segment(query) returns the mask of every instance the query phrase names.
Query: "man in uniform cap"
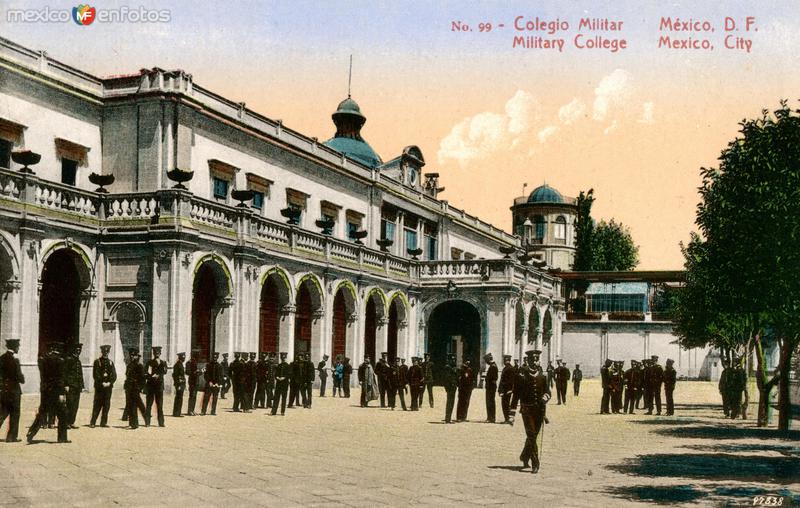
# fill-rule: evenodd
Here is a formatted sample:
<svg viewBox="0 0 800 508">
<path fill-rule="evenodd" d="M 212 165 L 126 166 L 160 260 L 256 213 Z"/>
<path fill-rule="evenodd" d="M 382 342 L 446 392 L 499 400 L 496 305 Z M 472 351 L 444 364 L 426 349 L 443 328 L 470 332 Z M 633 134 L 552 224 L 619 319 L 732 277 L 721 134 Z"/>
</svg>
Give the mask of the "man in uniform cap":
<svg viewBox="0 0 800 508">
<path fill-rule="evenodd" d="M 516 374 L 516 370 L 511 363 L 512 358 L 511 355 L 504 355 L 503 358 L 504 366 L 500 378 L 499 385 L 497 390 L 501 398 L 501 407 L 504 419 L 504 423 L 510 424 L 510 406 Z"/>
<path fill-rule="evenodd" d="M 269 367 L 268 366 L 268 353 L 263 351 L 259 353 L 259 358 L 256 364 L 256 384 L 255 395 L 253 404 L 254 408 L 265 408 L 267 404 L 267 391 L 266 387 Z"/>
<path fill-rule="evenodd" d="M 222 354 L 222 360 L 220 361 L 220 365 L 222 369 L 223 381 L 220 394 L 220 399 L 226 399 L 226 393 L 230 390 L 231 386 L 230 375 L 230 368 L 228 358 L 230 354 L 226 352 Z"/>
<path fill-rule="evenodd" d="M 729 391 L 729 383 L 731 371 L 729 359 L 724 356 L 721 361 L 723 368 L 718 384 L 718 389 L 721 396 L 724 415 L 727 418 L 730 414 L 729 403 L 728 399 Z"/>
<path fill-rule="evenodd" d="M 468 417 L 468 413 L 471 395 L 474 385 L 474 372 L 468 359 L 464 359 L 462 366 L 459 372 L 458 388 L 457 421 L 460 422 L 467 421 Z"/>
<path fill-rule="evenodd" d="M 174 391 L 175 391 L 172 417 L 182 417 L 182 409 L 183 397 L 186 385 L 186 381 L 184 364 L 185 356 L 184 351 L 177 354 L 177 360 L 173 366 L 173 370 L 172 374 Z"/>
<path fill-rule="evenodd" d="M 434 376 L 433 372 L 434 368 L 434 363 L 431 361 L 429 353 L 425 353 L 421 367 L 423 371 L 425 387 L 427 389 L 430 408 L 434 408 L 433 390 Z M 419 398 L 419 404 L 421 407 L 424 393 L 424 389 L 420 391 Z"/>
<path fill-rule="evenodd" d="M 144 417 L 147 411 L 141 398 L 141 392 L 144 387 L 146 382 L 145 371 L 143 365 L 139 363 L 140 355 L 138 348 L 129 348 L 129 362 L 126 369 L 126 379 L 124 384 L 124 388 L 126 393 L 126 413 L 128 417 L 129 425 L 131 429 L 138 429 L 138 415 L 140 411 Z"/>
<path fill-rule="evenodd" d="M 673 394 L 675 387 L 677 378 L 677 374 L 673 366 L 674 362 L 672 359 L 667 359 L 663 377 L 666 402 L 666 415 L 671 417 L 674 413 L 674 407 Z"/>
<path fill-rule="evenodd" d="M 342 384 L 342 388 L 344 392 L 344 397 L 349 399 L 350 395 L 350 385 L 353 369 L 350 358 L 346 357 L 344 359 L 343 371 Z"/>
<path fill-rule="evenodd" d="M 189 394 L 187 406 L 187 416 L 196 416 L 195 410 L 197 394 L 197 385 L 200 373 L 198 363 L 200 350 L 194 349 L 192 352 L 190 360 L 186 363 L 186 371 L 188 379 L 188 386 Z"/>
<path fill-rule="evenodd" d="M 420 358 L 415 356 L 411 358 L 412 364 L 408 371 L 408 382 L 410 390 L 411 400 L 411 411 L 419 411 L 420 394 L 424 389 L 424 375 L 420 363 Z"/>
<path fill-rule="evenodd" d="M 8 416 L 9 418 L 9 425 L 5 440 L 8 443 L 21 441 L 18 437 L 19 422 L 21 409 L 21 386 L 25 381 L 17 355 L 19 351 L 20 343 L 19 339 L 6 339 L 5 344 L 7 351 L 0 358 L 0 429 Z"/>
<path fill-rule="evenodd" d="M 604 364 L 600 371 L 601 376 L 602 396 L 600 414 L 610 414 L 610 395 L 611 397 L 610 384 L 611 373 L 610 369 L 613 363 L 610 359 L 606 359 Z"/>
<path fill-rule="evenodd" d="M 663 381 L 663 368 L 658 363 L 658 355 L 651 355 L 651 369 L 649 381 L 650 381 L 650 392 L 651 400 L 654 400 L 657 411 L 657 415 L 661 415 L 661 389 Z M 653 404 L 651 401 L 649 410 L 647 414 L 652 414 Z"/>
<path fill-rule="evenodd" d="M 456 357 L 452 354 L 448 356 L 448 362 L 443 371 L 443 377 L 444 387 L 446 391 L 446 397 L 445 420 L 446 423 L 452 423 L 452 414 L 455 403 L 456 393 L 459 381 L 459 370 L 456 366 Z"/>
<path fill-rule="evenodd" d="M 526 351 L 527 365 L 520 369 L 521 373 L 515 384 L 513 399 L 511 405 L 511 420 L 513 424 L 515 410 L 518 402 L 520 406 L 520 416 L 523 420 L 526 433 L 526 441 L 520 456 L 524 468 L 528 466 L 530 460 L 533 473 L 537 473 L 540 466 L 539 450 L 537 444 L 537 438 L 542 426 L 546 421 L 546 404 L 550 399 L 551 395 L 547 379 L 543 374 L 539 363 L 540 351 L 536 350 Z"/>
<path fill-rule="evenodd" d="M 271 413 L 274 417 L 277 413 L 279 403 L 281 407 L 281 415 L 285 414 L 287 394 L 291 372 L 290 365 L 286 362 L 287 352 L 280 352 L 280 361 L 275 369 L 275 391 L 273 397 L 273 403 Z"/>
<path fill-rule="evenodd" d="M 68 420 L 66 401 L 64 361 L 62 357 L 62 342 L 50 342 L 50 352 L 42 360 L 41 366 L 42 376 L 41 380 L 42 390 L 42 399 L 36 417 L 27 434 L 27 443 L 32 443 L 35 436 L 40 428 L 46 424 L 47 415 L 54 415 L 58 420 L 58 443 L 69 443 L 67 438 Z"/>
<path fill-rule="evenodd" d="M 85 386 L 84 384 L 83 371 L 80 356 L 82 349 L 82 344 L 76 343 L 70 347 L 69 354 L 64 358 L 65 380 L 65 387 L 67 414 L 67 422 L 70 429 L 77 429 L 75 423 L 79 409 L 81 393 Z"/>
<path fill-rule="evenodd" d="M 568 383 L 570 379 L 570 371 L 566 366 L 566 362 L 560 359 L 556 361 L 558 365 L 555 372 L 558 404 L 566 404 L 566 396 Z"/>
<path fill-rule="evenodd" d="M 637 378 L 636 374 L 638 369 L 636 360 L 631 360 L 631 365 L 629 369 L 625 371 L 624 376 L 625 391 L 624 396 L 624 400 L 623 413 L 634 414 L 633 411 L 635 403 L 636 393 L 638 388 L 637 383 Z"/>
<path fill-rule="evenodd" d="M 152 408 L 154 401 L 156 405 L 158 422 L 159 427 L 164 427 L 163 399 L 164 383 L 164 377 L 167 373 L 168 367 L 166 362 L 160 358 L 162 349 L 161 345 L 151 347 L 151 359 L 147 362 L 146 369 L 146 405 L 145 422 L 146 426 L 150 426 Z"/>
<path fill-rule="evenodd" d="M 381 352 L 381 358 L 377 363 L 374 368 L 378 383 L 378 388 L 380 395 L 380 405 L 382 408 L 386 406 L 386 397 L 388 389 L 389 373 L 391 367 L 388 363 L 388 352 Z"/>
<path fill-rule="evenodd" d="M 313 395 L 313 385 L 315 378 L 315 368 L 309 352 L 306 352 L 303 357 L 304 361 L 302 390 L 303 394 L 302 396 L 304 408 L 311 408 Z"/>
<path fill-rule="evenodd" d="M 485 392 L 485 400 L 486 406 L 487 422 L 495 423 L 496 419 L 496 401 L 495 401 L 499 371 L 491 353 L 487 353 L 484 357 L 484 360 L 488 367 L 486 373 L 484 386 Z"/>
<path fill-rule="evenodd" d="M 318 373 L 319 371 L 320 385 L 320 397 L 325 397 L 326 385 L 327 384 L 328 372 L 327 362 L 329 358 L 328 354 L 323 355 L 323 359 L 318 363 L 317 368 Z"/>
<path fill-rule="evenodd" d="M 404 375 L 401 365 L 401 357 L 395 357 L 395 365 L 391 369 L 388 376 L 389 384 L 388 388 L 389 392 L 389 404 L 393 411 L 396 405 L 396 400 L 399 397 L 403 411 L 407 410 L 405 399 L 405 391 L 406 389 Z"/>
<path fill-rule="evenodd" d="M 275 386 L 275 370 L 278 362 L 276 352 L 269 352 L 267 362 L 267 377 L 265 387 L 266 409 L 272 409 Z"/>
<path fill-rule="evenodd" d="M 573 391 L 575 397 L 579 396 L 580 386 L 582 379 L 582 372 L 580 369 L 580 365 L 576 364 L 572 373 Z"/>
<path fill-rule="evenodd" d="M 204 374 L 204 378 L 206 383 L 206 387 L 203 398 L 201 415 L 206 415 L 209 398 L 212 402 L 210 415 L 216 415 L 216 408 L 220 389 L 222 382 L 222 370 L 218 360 L 219 356 L 219 352 L 214 352 L 211 360 L 206 366 Z"/>
<path fill-rule="evenodd" d="M 117 378 L 116 370 L 113 362 L 109 359 L 110 345 L 100 345 L 101 356 L 95 360 L 93 364 L 93 370 L 94 392 L 92 414 L 89 427 L 94 428 L 96 424 L 97 416 L 101 416 L 100 427 L 107 427 L 108 414 L 110 409 L 111 398 L 114 384 Z"/>
<path fill-rule="evenodd" d="M 229 368 L 230 376 L 230 381 L 232 385 L 233 395 L 233 403 L 232 410 L 239 413 L 244 405 L 243 400 L 243 391 L 241 385 L 241 373 L 243 369 L 243 364 L 240 352 L 234 352 L 234 359 Z"/>
<path fill-rule="evenodd" d="M 645 395 L 648 390 L 646 387 L 647 380 L 647 376 L 649 373 L 648 367 L 649 359 L 644 359 L 638 363 L 638 389 L 636 395 L 636 409 L 646 409 L 647 405 L 647 399 Z"/>
<path fill-rule="evenodd" d="M 304 361 L 301 354 L 295 353 L 294 360 L 289 364 L 290 370 L 289 398 L 287 407 L 292 409 L 295 405 L 299 405 L 301 387 L 303 380 Z"/>
</svg>

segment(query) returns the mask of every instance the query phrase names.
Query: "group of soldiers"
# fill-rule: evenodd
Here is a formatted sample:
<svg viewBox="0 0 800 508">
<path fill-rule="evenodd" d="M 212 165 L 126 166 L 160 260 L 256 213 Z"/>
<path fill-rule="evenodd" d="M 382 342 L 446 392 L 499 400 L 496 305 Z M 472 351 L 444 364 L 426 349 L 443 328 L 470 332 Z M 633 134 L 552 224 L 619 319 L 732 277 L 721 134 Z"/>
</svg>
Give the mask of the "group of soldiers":
<svg viewBox="0 0 800 508">
<path fill-rule="evenodd" d="M 365 356 L 364 361 L 357 370 L 358 380 L 362 388 L 361 401 L 361 407 L 367 407 L 371 400 L 380 400 L 380 407 L 389 407 L 394 411 L 398 398 L 403 411 L 408 410 L 405 394 L 409 391 L 410 401 L 410 410 L 418 411 L 423 402 L 426 385 L 427 389 L 430 407 L 434 408 L 433 395 L 433 369 L 434 365 L 429 354 L 425 354 L 424 358 L 416 357 L 411 358 L 412 366 L 407 365 L 404 358 L 396 357 L 393 363 L 389 361 L 388 352 L 382 352 L 380 358 L 373 368 L 369 355 Z"/>
<path fill-rule="evenodd" d="M 624 361 L 614 361 L 607 358 L 604 365 L 600 370 L 603 393 L 600 410 L 600 414 L 634 414 L 634 409 L 646 409 L 648 415 L 652 415 L 655 408 L 657 416 L 662 414 L 662 407 L 661 390 L 663 385 L 666 401 L 666 416 L 674 415 L 674 406 L 673 395 L 677 378 L 673 359 L 668 359 L 664 368 L 659 364 L 657 355 L 652 355 L 650 359 L 644 359 L 640 362 L 632 359 L 630 369 L 624 370 Z"/>
<path fill-rule="evenodd" d="M 573 394 L 578 397 L 580 390 L 580 384 L 582 380 L 582 372 L 579 364 L 576 364 L 575 369 L 571 374 L 565 360 L 557 359 L 557 366 L 553 367 L 552 362 L 549 362 L 546 372 L 547 379 L 550 390 L 555 386 L 557 393 L 557 405 L 566 404 L 566 396 L 568 383 L 572 378 L 573 382 Z"/>
<path fill-rule="evenodd" d="M 740 359 L 735 356 L 729 360 L 724 357 L 722 361 L 723 369 L 719 381 L 718 386 L 722 399 L 724 415 L 732 419 L 736 419 L 740 416 L 746 418 L 745 404 L 743 404 L 743 393 L 745 392 L 747 383 L 747 376 Z"/>
</svg>

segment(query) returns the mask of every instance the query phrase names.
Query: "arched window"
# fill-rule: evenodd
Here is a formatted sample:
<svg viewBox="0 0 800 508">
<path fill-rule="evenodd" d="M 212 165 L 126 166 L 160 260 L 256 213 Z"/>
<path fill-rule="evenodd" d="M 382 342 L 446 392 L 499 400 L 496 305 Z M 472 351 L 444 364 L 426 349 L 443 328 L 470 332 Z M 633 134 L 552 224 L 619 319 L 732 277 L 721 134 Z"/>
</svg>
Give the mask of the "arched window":
<svg viewBox="0 0 800 508">
<path fill-rule="evenodd" d="M 554 232 L 554 236 L 555 240 L 559 243 L 566 243 L 566 220 L 564 216 L 557 216 L 555 223 Z"/>
<path fill-rule="evenodd" d="M 544 217 L 540 215 L 536 215 L 534 218 L 534 238 L 538 240 L 542 240 L 545 236 L 546 226 L 546 222 Z"/>
</svg>

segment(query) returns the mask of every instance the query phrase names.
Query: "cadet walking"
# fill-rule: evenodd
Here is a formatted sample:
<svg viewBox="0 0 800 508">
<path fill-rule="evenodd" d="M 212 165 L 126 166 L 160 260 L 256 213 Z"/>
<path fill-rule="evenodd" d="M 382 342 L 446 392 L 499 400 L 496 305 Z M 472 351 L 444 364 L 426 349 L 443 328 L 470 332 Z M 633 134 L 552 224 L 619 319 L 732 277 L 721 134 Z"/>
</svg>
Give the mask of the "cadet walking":
<svg viewBox="0 0 800 508">
<path fill-rule="evenodd" d="M 9 425 L 5 440 L 10 443 L 20 441 L 18 434 L 21 406 L 21 386 L 25 381 L 21 368 L 20 362 L 17 356 L 19 351 L 20 343 L 19 339 L 6 339 L 5 344 L 7 351 L 0 358 L 0 429 L 8 416 Z"/>
<path fill-rule="evenodd" d="M 452 414 L 455 403 L 456 392 L 459 382 L 459 370 L 456 366 L 456 356 L 451 354 L 448 358 L 448 363 L 445 367 L 444 371 L 443 380 L 444 387 L 446 391 L 446 397 L 445 420 L 446 423 L 452 423 Z"/>
<path fill-rule="evenodd" d="M 290 365 L 286 362 L 287 352 L 280 352 L 280 362 L 275 369 L 275 389 L 272 408 L 271 415 L 276 415 L 279 403 L 281 407 L 281 415 L 285 414 L 287 394 L 291 372 Z"/>
<path fill-rule="evenodd" d="M 491 353 L 487 353 L 484 358 L 485 361 L 488 366 L 484 384 L 486 408 L 487 422 L 495 423 L 496 419 L 496 406 L 495 402 L 497 388 L 498 374 L 498 368 Z"/>
<path fill-rule="evenodd" d="M 172 377 L 173 379 L 174 399 L 172 417 L 182 417 L 182 413 L 183 397 L 186 385 L 186 380 L 184 364 L 185 356 L 184 351 L 177 354 L 177 359 L 173 367 Z"/>
<path fill-rule="evenodd" d="M 524 467 L 528 467 L 530 461 L 531 473 L 537 473 L 540 467 L 539 450 L 537 444 L 538 435 L 546 421 L 546 405 L 551 397 L 548 380 L 543 374 L 539 363 L 540 351 L 536 350 L 526 351 L 527 365 L 520 368 L 520 374 L 516 380 L 513 399 L 511 404 L 512 410 L 511 421 L 514 421 L 514 412 L 518 402 L 520 406 L 520 416 L 523 420 L 526 434 L 526 441 L 519 458 Z"/>
<path fill-rule="evenodd" d="M 513 392 L 514 382 L 516 377 L 517 371 L 511 364 L 511 355 L 503 355 L 504 365 L 500 378 L 498 389 L 498 393 L 501 398 L 501 407 L 504 419 L 504 423 L 510 424 L 510 409 Z"/>
<path fill-rule="evenodd" d="M 580 385 L 582 380 L 582 372 L 580 369 L 580 365 L 576 364 L 572 373 L 573 391 L 575 397 L 579 396 L 580 389 Z"/>
<path fill-rule="evenodd" d="M 51 342 L 48 354 L 43 357 L 40 364 L 41 370 L 41 387 L 42 397 L 39 410 L 27 434 L 27 442 L 32 443 L 35 436 L 41 427 L 47 425 L 49 416 L 53 416 L 58 419 L 58 433 L 57 438 L 59 443 L 68 443 L 68 419 L 66 401 L 64 360 L 62 356 L 62 342 Z"/>
<path fill-rule="evenodd" d="M 145 385 L 145 369 L 139 362 L 140 354 L 138 348 L 131 348 L 129 351 L 129 362 L 126 371 L 126 377 L 124 385 L 126 396 L 126 411 L 130 429 L 137 429 L 139 425 L 138 420 L 139 412 L 145 417 L 145 407 L 141 397 L 141 392 Z"/>
<path fill-rule="evenodd" d="M 75 423 L 79 409 L 81 393 L 85 386 L 80 355 L 82 351 L 82 344 L 76 343 L 72 347 L 69 355 L 64 358 L 65 380 L 66 403 L 67 411 L 67 422 L 70 429 L 77 429 Z"/>
<path fill-rule="evenodd" d="M 150 426 L 152 408 L 154 401 L 156 406 L 158 423 L 159 427 L 165 427 L 163 407 L 164 377 L 167 372 L 167 363 L 160 358 L 162 346 L 153 346 L 151 349 L 152 358 L 147 362 L 146 373 L 146 407 L 145 420 L 146 426 Z"/>
</svg>

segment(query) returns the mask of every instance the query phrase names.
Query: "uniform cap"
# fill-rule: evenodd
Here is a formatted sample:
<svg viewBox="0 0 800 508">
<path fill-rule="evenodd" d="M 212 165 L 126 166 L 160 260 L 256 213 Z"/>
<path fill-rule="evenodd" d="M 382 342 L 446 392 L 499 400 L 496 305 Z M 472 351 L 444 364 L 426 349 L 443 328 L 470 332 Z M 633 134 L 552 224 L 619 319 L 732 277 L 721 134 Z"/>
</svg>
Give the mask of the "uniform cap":
<svg viewBox="0 0 800 508">
<path fill-rule="evenodd" d="M 281 352 L 279 353 L 281 357 L 285 357 L 289 355 L 288 354 L 287 352 Z"/>
<path fill-rule="evenodd" d="M 651 360 L 657 360 L 660 358 L 656 355 L 651 355 Z"/>
<path fill-rule="evenodd" d="M 106 352 L 110 351 L 111 347 L 111 345 L 102 345 L 101 344 L 100 349 L 102 352 Z"/>
<path fill-rule="evenodd" d="M 162 348 L 161 346 L 152 346 L 152 348 L 151 348 L 153 352 L 161 352 Z"/>
<path fill-rule="evenodd" d="M 129 348 L 129 355 L 133 356 L 138 355 L 139 355 L 139 349 L 137 348 Z"/>
<path fill-rule="evenodd" d="M 670 365 L 674 363 L 674 360 L 670 359 L 667 359 L 666 362 L 666 364 Z"/>
<path fill-rule="evenodd" d="M 177 356 L 180 357 L 185 357 L 186 355 L 186 353 L 184 352 L 181 352 L 177 353 Z"/>
<path fill-rule="evenodd" d="M 506 360 L 511 360 L 512 356 L 510 355 L 503 355 L 503 359 Z"/>
<path fill-rule="evenodd" d="M 5 341 L 6 347 L 10 348 L 15 347 L 20 345 L 20 339 L 6 339 Z"/>
<path fill-rule="evenodd" d="M 382 352 L 381 355 L 384 356 L 388 356 L 388 352 Z"/>
<path fill-rule="evenodd" d="M 493 359 L 493 355 L 491 353 L 487 353 L 484 357 L 485 360 Z"/>
<path fill-rule="evenodd" d="M 538 357 L 541 355 L 541 351 L 539 350 L 530 350 L 525 352 L 526 356 L 533 357 Z"/>
</svg>

